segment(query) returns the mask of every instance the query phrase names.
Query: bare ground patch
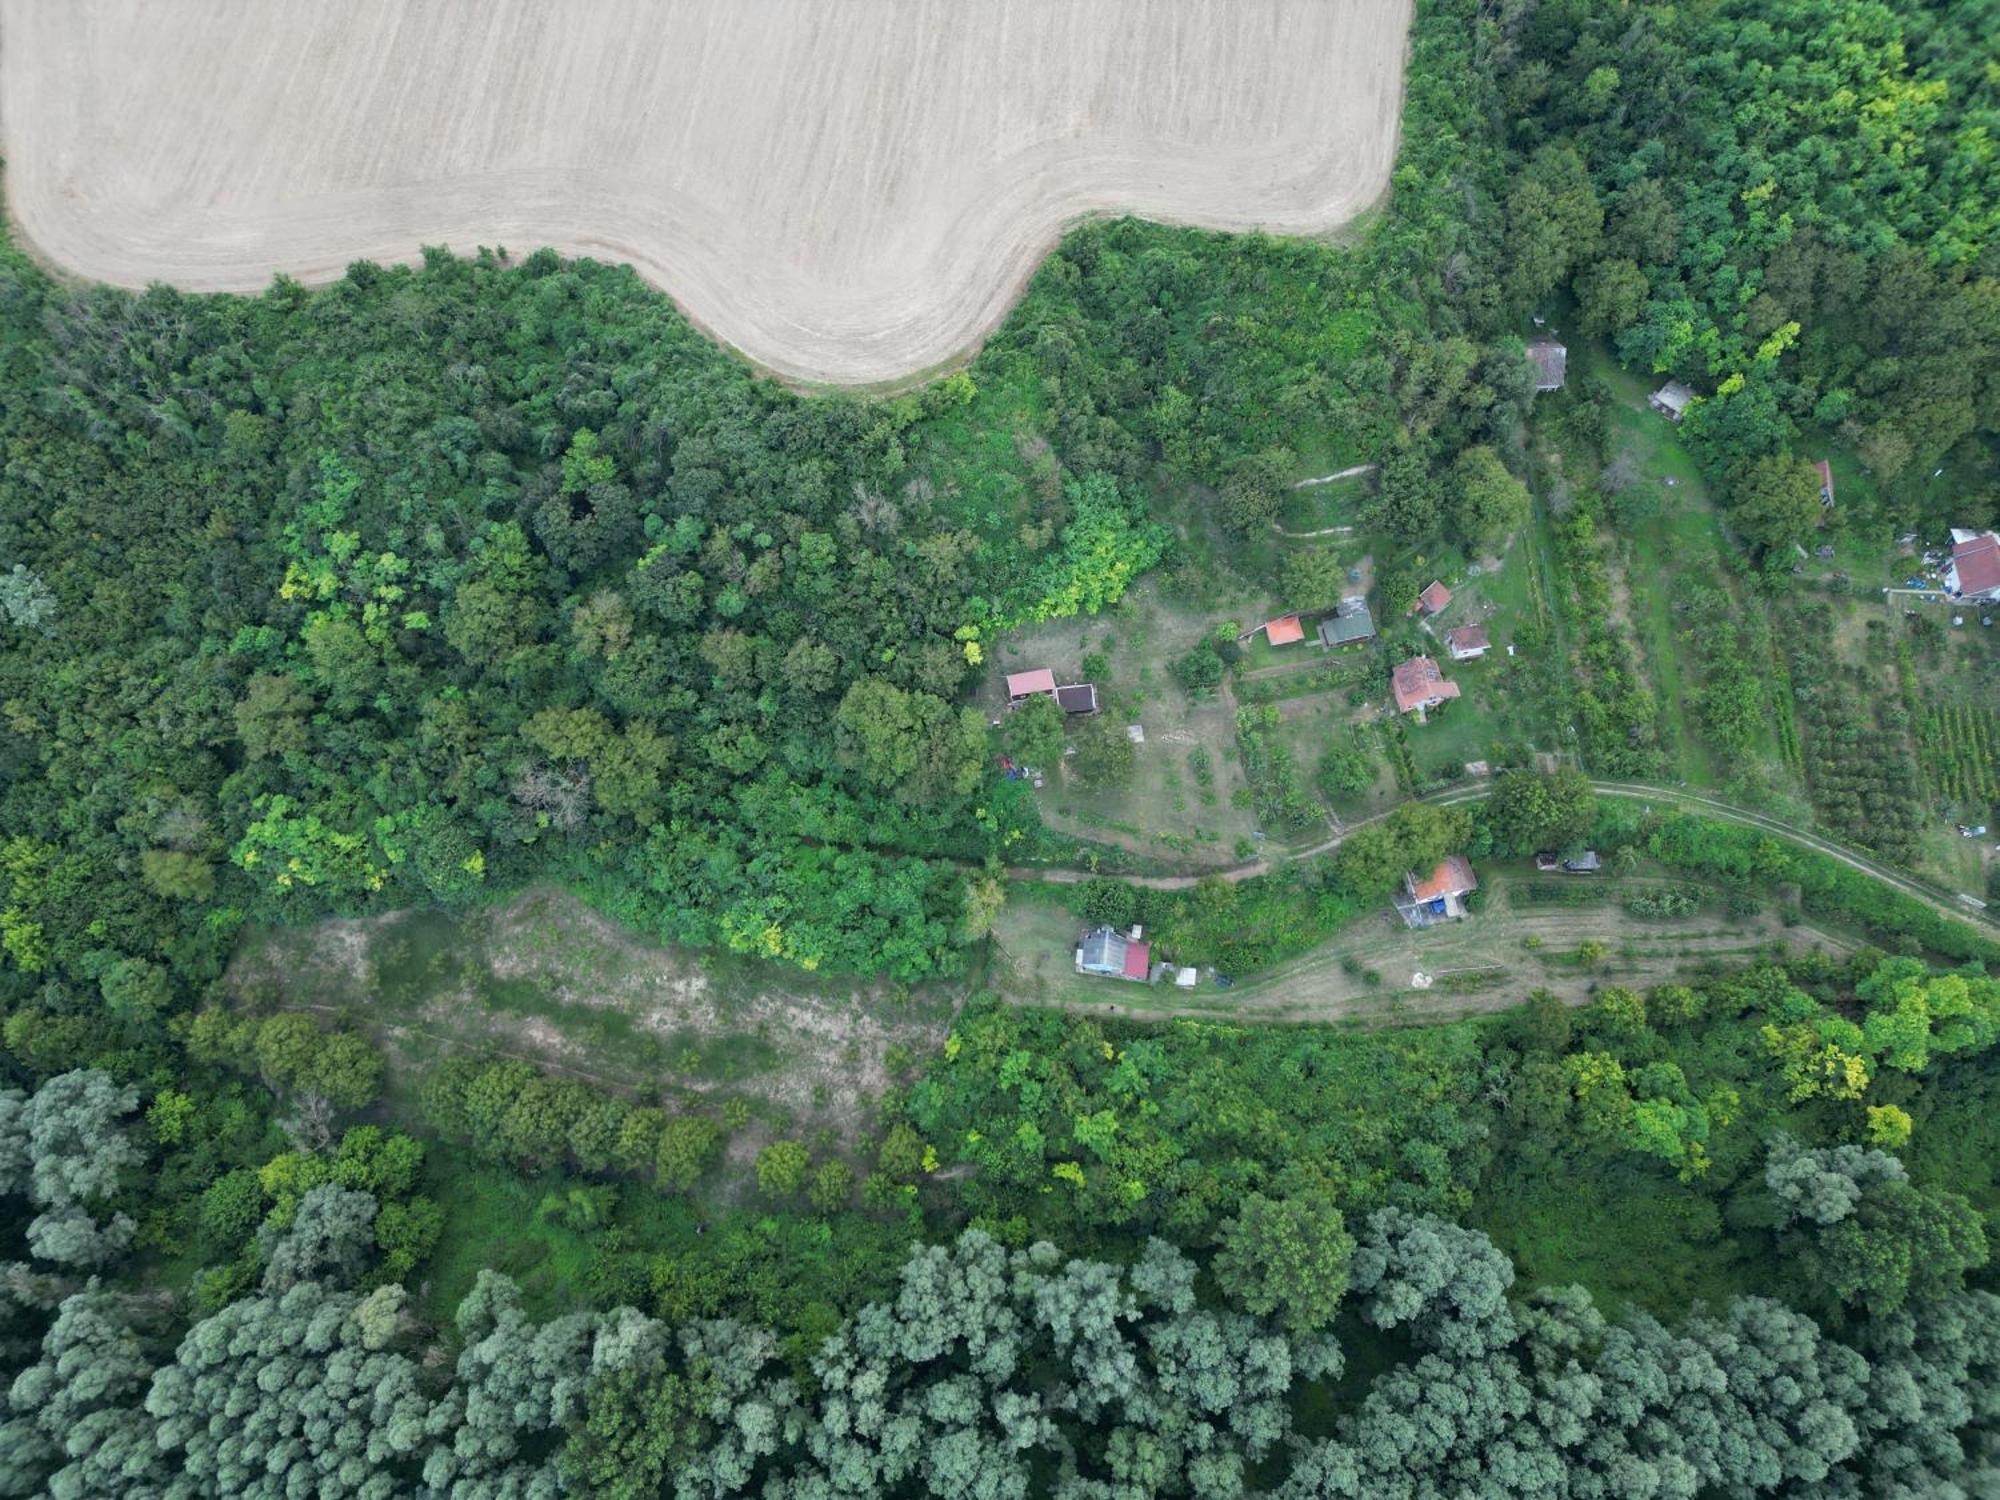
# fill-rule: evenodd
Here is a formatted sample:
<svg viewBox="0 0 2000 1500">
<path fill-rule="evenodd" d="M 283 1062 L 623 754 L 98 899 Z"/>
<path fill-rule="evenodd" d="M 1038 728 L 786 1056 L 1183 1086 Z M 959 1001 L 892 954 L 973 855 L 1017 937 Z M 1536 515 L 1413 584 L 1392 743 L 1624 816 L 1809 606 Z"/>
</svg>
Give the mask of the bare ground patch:
<svg viewBox="0 0 2000 1500">
<path fill-rule="evenodd" d="M 739 1133 L 733 1149 L 751 1151 L 772 1133 L 824 1131 L 849 1142 L 865 1131 L 874 1105 L 898 1068 L 921 1061 L 941 1046 L 960 995 L 950 986 L 911 992 L 883 982 L 819 978 L 724 955 L 700 955 L 649 943 L 559 890 L 537 887 L 500 906 L 474 913 L 404 912 L 364 921 L 337 920 L 263 935 L 246 944 L 223 981 L 236 1002 L 261 1008 L 301 1008 L 350 1018 L 381 1039 L 390 1057 L 393 1092 L 412 1093 L 428 1068 L 453 1052 L 515 1057 L 645 1100 L 688 1102 L 743 1099 L 767 1128 Z"/>
</svg>

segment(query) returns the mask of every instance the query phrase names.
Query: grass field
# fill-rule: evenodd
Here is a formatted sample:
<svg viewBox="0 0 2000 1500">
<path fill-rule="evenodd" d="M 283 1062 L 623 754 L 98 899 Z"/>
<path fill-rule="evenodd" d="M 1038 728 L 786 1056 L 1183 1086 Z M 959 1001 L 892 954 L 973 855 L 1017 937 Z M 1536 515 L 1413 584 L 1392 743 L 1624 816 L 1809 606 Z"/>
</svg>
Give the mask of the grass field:
<svg viewBox="0 0 2000 1500">
<path fill-rule="evenodd" d="M 750 959 L 661 948 L 630 935 L 558 890 L 542 887 L 501 906 L 463 914 L 426 911 L 262 933 L 243 946 L 224 982 L 236 1001 L 264 1009 L 301 1008 L 349 1019 L 381 1040 L 390 1063 L 389 1096 L 409 1111 L 417 1084 L 438 1057 L 460 1052 L 518 1057 L 643 1100 L 747 1104 L 761 1127 L 741 1133 L 731 1152 L 749 1152 L 761 1138 L 793 1128 L 849 1140 L 866 1128 L 870 1105 L 897 1070 L 938 1046 L 960 997 L 955 987 L 907 993 L 885 983 L 823 979 Z"/>
<path fill-rule="evenodd" d="M 1388 900 L 1311 952 L 1220 989 L 1207 978 L 1193 991 L 1078 975 L 1072 954 L 1083 923 L 1052 899 L 1031 896 L 1011 902 L 995 931 L 991 983 L 1011 999 L 1141 1017 L 1179 1015 L 1387 1025 L 1426 1023 L 1507 1008 L 1536 988 L 1548 988 L 1569 1003 L 1581 1003 L 1604 984 L 1650 987 L 1710 961 L 1738 962 L 1770 952 L 1773 944 L 1845 952 L 1859 945 L 1845 935 L 1784 923 L 1772 912 L 1728 916 L 1715 901 L 1685 918 L 1651 919 L 1628 914 L 1617 897 L 1670 884 L 1659 871 L 1594 882 L 1610 899 L 1585 906 L 1516 903 L 1509 894 L 1533 877 L 1529 867 L 1498 863 L 1478 869 L 1483 887 L 1478 914 L 1463 921 L 1413 933 L 1391 911 Z M 1586 941 L 1604 944 L 1604 957 L 1587 963 L 1576 956 Z M 1155 958 L 1173 959 L 1164 947 Z"/>
<path fill-rule="evenodd" d="M 1135 771 L 1124 785 L 1105 788 L 1085 787 L 1059 767 L 1046 771 L 1037 804 L 1047 825 L 1074 838 L 1122 847 L 1160 862 L 1195 867 L 1233 864 L 1258 825 L 1239 762 L 1233 707 L 1224 694 L 1194 702 L 1171 677 L 1170 664 L 1208 634 L 1216 618 L 1209 609 L 1169 601 L 1160 580 L 1152 579 L 1135 588 L 1122 605 L 1098 618 L 1058 621 L 1016 632 L 996 652 L 976 700 L 992 719 L 1005 719 L 1004 675 L 1049 666 L 1061 682 L 1085 681 L 1085 658 L 1101 657 L 1109 672 L 1097 676 L 1102 713 L 1121 724 L 1138 723 L 1146 738 L 1135 750 Z"/>
</svg>

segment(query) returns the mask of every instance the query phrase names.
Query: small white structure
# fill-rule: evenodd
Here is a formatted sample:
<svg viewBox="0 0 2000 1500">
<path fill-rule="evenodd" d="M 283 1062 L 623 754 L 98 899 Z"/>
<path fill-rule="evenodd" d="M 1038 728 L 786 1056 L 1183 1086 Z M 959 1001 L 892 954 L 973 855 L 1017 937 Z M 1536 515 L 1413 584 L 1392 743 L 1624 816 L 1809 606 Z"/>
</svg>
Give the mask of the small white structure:
<svg viewBox="0 0 2000 1500">
<path fill-rule="evenodd" d="M 1199 977 L 1199 970 L 1193 966 L 1181 966 L 1176 973 L 1175 986 L 1181 989 L 1193 989 L 1198 985 Z"/>
<path fill-rule="evenodd" d="M 1694 394 L 1688 386 L 1676 380 L 1670 380 L 1648 398 L 1651 408 L 1677 422 L 1681 421 L 1687 407 L 1694 398 Z"/>
<path fill-rule="evenodd" d="M 1487 630 L 1481 625 L 1464 625 L 1446 632 L 1445 640 L 1453 661 L 1463 661 L 1483 658 L 1490 648 L 1490 641 Z"/>
</svg>

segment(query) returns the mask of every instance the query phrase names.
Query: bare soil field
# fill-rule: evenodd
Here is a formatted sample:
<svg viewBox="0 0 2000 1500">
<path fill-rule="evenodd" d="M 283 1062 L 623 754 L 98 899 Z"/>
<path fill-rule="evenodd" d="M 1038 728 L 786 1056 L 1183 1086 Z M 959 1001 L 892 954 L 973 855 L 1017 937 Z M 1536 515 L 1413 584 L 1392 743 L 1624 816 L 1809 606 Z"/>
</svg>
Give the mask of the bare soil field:
<svg viewBox="0 0 2000 1500">
<path fill-rule="evenodd" d="M 208 0 L 201 5 L 108 0 L 0 0 L 0 133 L 11 209 L 28 243 L 74 273 L 129 286 L 160 279 L 199 290 L 258 290 L 276 273 L 325 282 L 354 260 L 410 261 L 421 245 L 543 247 L 631 264 L 709 330 L 769 369 L 798 380 L 866 384 L 906 378 L 962 353 L 994 325 L 1065 226 L 1101 210 L 1222 228 L 1313 234 L 1344 224 L 1385 190 L 1395 151 L 1410 0 L 689 0 L 550 5 L 544 0 Z"/>
</svg>

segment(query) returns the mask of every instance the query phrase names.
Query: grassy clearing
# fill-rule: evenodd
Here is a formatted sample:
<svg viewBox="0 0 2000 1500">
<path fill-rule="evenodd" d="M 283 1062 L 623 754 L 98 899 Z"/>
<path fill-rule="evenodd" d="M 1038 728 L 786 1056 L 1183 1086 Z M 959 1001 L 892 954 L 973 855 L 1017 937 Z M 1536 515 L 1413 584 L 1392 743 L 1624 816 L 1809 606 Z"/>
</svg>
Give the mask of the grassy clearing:
<svg viewBox="0 0 2000 1500">
<path fill-rule="evenodd" d="M 1697 786 L 1750 789 L 1761 804 L 1796 803 L 1802 792 L 1788 747 L 1789 698 L 1773 680 L 1778 667 L 1761 601 L 1747 593 L 1736 573 L 1742 552 L 1726 535 L 1713 498 L 1677 428 L 1647 407 L 1648 383 L 1616 364 L 1604 346 L 1592 344 L 1572 354 L 1585 378 L 1601 380 L 1612 394 L 1604 436 L 1607 465 L 1626 476 L 1602 530 L 1613 542 L 1613 590 L 1621 625 L 1631 633 L 1660 706 L 1659 725 L 1665 776 Z M 1698 654 L 1682 636 L 1694 623 L 1677 617 L 1672 602 L 1683 579 L 1721 593 L 1751 670 L 1765 680 L 1766 700 L 1778 708 L 1756 727 L 1748 747 L 1721 754 L 1701 737 L 1698 696 L 1704 685 Z"/>
<path fill-rule="evenodd" d="M 1096 677 L 1103 713 L 1122 723 L 1138 723 L 1145 733 L 1132 775 L 1122 787 L 1085 788 L 1061 767 L 1049 772 L 1037 800 L 1045 824 L 1065 835 L 1127 849 L 1155 860 L 1196 868 L 1236 863 L 1239 845 L 1250 842 L 1257 819 L 1239 763 L 1233 710 L 1221 694 L 1193 702 L 1171 677 L 1170 664 L 1207 635 L 1216 616 L 1207 610 L 1170 601 L 1160 580 L 1142 583 L 1117 609 L 1097 619 L 1054 622 L 1014 633 L 1001 646 L 976 701 L 993 719 L 1005 719 L 1004 674 L 1047 666 L 1064 682 L 1085 680 L 1085 658 L 1101 656 L 1109 671 Z"/>
<path fill-rule="evenodd" d="M 1364 474 L 1288 492 L 1279 512 L 1279 525 L 1289 532 L 1315 531 L 1337 526 L 1354 526 L 1358 524 L 1360 504 L 1373 480 Z"/>
<path fill-rule="evenodd" d="M 1507 1008 L 1544 986 L 1571 1004 L 1581 1004 L 1603 984 L 1651 987 L 1708 961 L 1739 961 L 1769 953 L 1774 945 L 1845 952 L 1859 945 L 1847 936 L 1816 927 L 1790 926 L 1771 913 L 1726 916 L 1716 903 L 1684 918 L 1645 919 L 1626 912 L 1617 897 L 1663 884 L 1657 874 L 1600 882 L 1612 899 L 1579 907 L 1514 902 L 1509 887 L 1533 878 L 1529 865 L 1480 866 L 1483 889 L 1479 913 L 1463 922 L 1412 933 L 1391 911 L 1387 899 L 1306 954 L 1220 989 L 1206 975 L 1194 991 L 1083 976 L 1074 971 L 1073 950 L 1082 925 L 1051 893 L 1019 893 L 995 929 L 991 982 L 1005 996 L 1022 1002 L 1104 1010 L 1122 1016 L 1200 1016 L 1381 1025 L 1424 1024 Z M 1602 943 L 1605 955 L 1588 963 L 1576 957 L 1583 943 Z M 1175 956 L 1163 946 L 1154 956 L 1170 960 Z"/>
<path fill-rule="evenodd" d="M 245 944 L 224 981 L 236 1002 L 264 1009 L 301 1008 L 348 1018 L 376 1035 L 388 1055 L 390 1105 L 407 1118 L 424 1073 L 441 1057 L 460 1052 L 515 1056 L 649 1102 L 743 1102 L 773 1130 L 797 1128 L 851 1140 L 865 1129 L 870 1105 L 900 1066 L 938 1046 L 960 996 L 947 986 L 910 993 L 885 983 L 825 979 L 731 955 L 691 953 L 659 947 L 622 930 L 560 891 L 540 887 L 504 905 L 463 914 L 423 911 L 262 933 Z"/>
</svg>

